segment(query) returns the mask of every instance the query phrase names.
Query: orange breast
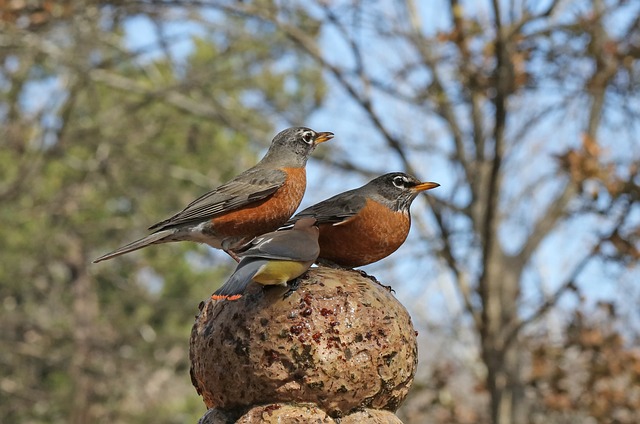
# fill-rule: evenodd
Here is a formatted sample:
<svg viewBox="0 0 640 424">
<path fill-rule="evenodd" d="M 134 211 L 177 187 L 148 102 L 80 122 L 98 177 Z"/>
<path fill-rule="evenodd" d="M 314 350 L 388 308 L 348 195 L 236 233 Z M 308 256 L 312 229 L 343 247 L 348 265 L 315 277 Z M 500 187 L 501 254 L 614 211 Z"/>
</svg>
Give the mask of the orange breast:
<svg viewBox="0 0 640 424">
<path fill-rule="evenodd" d="M 239 209 L 220 215 L 212 220 L 213 228 L 216 236 L 222 238 L 251 238 L 275 230 L 286 222 L 293 214 L 299 205 L 306 189 L 306 176 L 305 167 L 299 168 L 287 168 L 283 169 L 288 176 L 283 186 L 278 189 L 275 193 L 265 199 L 261 200 Z"/>
<path fill-rule="evenodd" d="M 408 213 L 396 212 L 368 199 L 366 205 L 360 213 L 349 221 L 336 226 L 328 225 L 321 225 L 319 241 L 321 250 L 320 258 L 329 260 L 339 265 L 347 267 L 354 267 L 361 266 L 375 262 L 389 255 L 399 248 L 407 237 L 410 227 L 410 218 Z"/>
</svg>

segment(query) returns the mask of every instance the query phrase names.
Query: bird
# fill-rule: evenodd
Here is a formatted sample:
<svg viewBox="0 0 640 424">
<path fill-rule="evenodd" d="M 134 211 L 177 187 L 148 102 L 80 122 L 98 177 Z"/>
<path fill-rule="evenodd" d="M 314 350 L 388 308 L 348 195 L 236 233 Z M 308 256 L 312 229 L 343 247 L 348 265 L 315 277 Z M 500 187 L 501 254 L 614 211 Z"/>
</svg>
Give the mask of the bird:
<svg viewBox="0 0 640 424">
<path fill-rule="evenodd" d="M 319 231 L 316 219 L 311 217 L 307 217 L 298 220 L 290 231 L 276 231 L 265 234 L 252 240 L 239 255 L 241 259 L 232 275 L 211 297 L 215 300 L 236 300 L 240 298 L 248 284 L 252 281 L 265 285 L 286 285 L 290 281 L 295 279 L 307 271 L 317 258 L 320 252 L 318 241 Z M 298 288 L 295 283 L 285 295 L 286 297 Z"/>
<path fill-rule="evenodd" d="M 381 260 L 396 251 L 406 240 L 411 225 L 410 206 L 419 193 L 440 186 L 434 182 L 422 182 L 413 176 L 400 172 L 394 172 L 377 177 L 363 186 L 341 193 L 302 210 L 289 220 L 282 229 L 286 229 L 299 220 L 309 217 L 317 219 L 320 231 L 319 238 L 320 252 L 318 262 L 346 268 L 360 267 Z"/>
<path fill-rule="evenodd" d="M 173 216 L 149 227 L 153 233 L 99 257 L 92 262 L 96 263 L 155 244 L 182 241 L 190 241 L 208 244 L 212 247 L 224 250 L 237 261 L 238 259 L 233 250 L 242 246 L 255 237 L 276 229 L 286 222 L 293 214 L 300 204 L 306 188 L 306 164 L 309 156 L 316 146 L 333 138 L 334 134 L 330 132 L 317 132 L 307 127 L 292 127 L 282 131 L 275 136 L 266 154 L 256 165 L 215 189 L 199 197 Z"/>
</svg>

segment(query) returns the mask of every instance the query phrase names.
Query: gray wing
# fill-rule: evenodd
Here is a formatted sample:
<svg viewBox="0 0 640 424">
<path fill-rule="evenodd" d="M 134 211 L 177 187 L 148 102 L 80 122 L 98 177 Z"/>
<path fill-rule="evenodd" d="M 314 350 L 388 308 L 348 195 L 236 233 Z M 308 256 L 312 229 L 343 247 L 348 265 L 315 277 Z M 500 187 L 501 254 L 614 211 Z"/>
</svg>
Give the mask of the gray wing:
<svg viewBox="0 0 640 424">
<path fill-rule="evenodd" d="M 170 218 L 153 225 L 148 229 L 158 231 L 179 226 L 190 223 L 205 221 L 216 216 L 266 198 L 272 194 L 286 182 L 286 172 L 278 170 L 266 170 L 262 168 L 252 168 L 239 175 L 235 178 L 214 190 L 203 195 L 192 202 L 181 211 Z"/>
<path fill-rule="evenodd" d="M 224 284 L 219 289 L 215 291 L 212 297 L 215 299 L 230 298 L 241 296 L 250 282 L 257 272 L 268 261 L 264 260 L 244 260 L 239 263 L 236 270 Z"/>
<path fill-rule="evenodd" d="M 317 238 L 308 232 L 304 231 L 291 230 L 281 232 L 271 233 L 266 237 L 258 237 L 251 242 L 252 247 L 239 255 L 243 258 L 256 258 L 276 260 L 305 261 L 316 261 L 320 251 Z"/>
<path fill-rule="evenodd" d="M 309 207 L 298 213 L 287 222 L 284 226 L 290 226 L 298 220 L 304 217 L 316 217 L 318 224 L 339 223 L 348 220 L 357 214 L 366 204 L 366 198 L 355 189 L 339 194 Z"/>
</svg>

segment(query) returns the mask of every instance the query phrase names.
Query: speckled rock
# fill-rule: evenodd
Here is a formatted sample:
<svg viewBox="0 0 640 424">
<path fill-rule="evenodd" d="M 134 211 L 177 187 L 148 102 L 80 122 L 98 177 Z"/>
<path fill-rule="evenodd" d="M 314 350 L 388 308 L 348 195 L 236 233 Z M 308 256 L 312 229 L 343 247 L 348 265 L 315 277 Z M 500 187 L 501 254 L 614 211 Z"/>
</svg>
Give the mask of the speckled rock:
<svg viewBox="0 0 640 424">
<path fill-rule="evenodd" d="M 366 409 L 361 411 L 356 411 L 344 417 L 340 420 L 340 424 L 360 424 L 364 423 L 369 424 L 402 424 L 402 421 L 392 412 L 385 410 L 380 410 Z"/>
<path fill-rule="evenodd" d="M 318 267 L 311 269 L 304 278 L 297 292 L 283 300 L 284 288 L 266 288 L 252 283 L 243 297 L 235 301 L 206 301 L 192 329 L 190 348 L 192 382 L 208 407 L 240 414 L 250 409 L 253 405 L 294 402 L 312 403 L 332 417 L 342 417 L 357 409 L 368 408 L 395 411 L 406 396 L 413 379 L 417 363 L 416 335 L 407 312 L 386 288 L 354 271 Z"/>
<path fill-rule="evenodd" d="M 283 423 L 292 424 L 335 424 L 335 421 L 324 412 L 314 405 L 269 404 L 271 405 L 259 406 L 255 407 L 250 410 L 234 423 L 237 424 L 253 424 L 257 423 L 270 424 L 279 424 Z"/>
<path fill-rule="evenodd" d="M 313 404 L 278 404 L 261 405 L 252 408 L 237 420 L 216 409 L 211 409 L 200 419 L 198 424 L 277 424 L 283 423 L 290 424 L 337 424 L 338 421 L 333 419 Z M 391 411 L 366 409 L 357 411 L 339 419 L 340 424 L 403 424 Z"/>
</svg>

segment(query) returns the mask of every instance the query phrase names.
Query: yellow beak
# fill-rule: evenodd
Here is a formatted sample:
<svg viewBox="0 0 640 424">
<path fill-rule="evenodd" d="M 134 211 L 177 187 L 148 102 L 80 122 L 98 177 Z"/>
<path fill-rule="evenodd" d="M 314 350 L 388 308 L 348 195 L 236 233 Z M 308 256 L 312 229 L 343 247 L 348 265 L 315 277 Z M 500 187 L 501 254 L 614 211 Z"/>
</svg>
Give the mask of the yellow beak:
<svg viewBox="0 0 640 424">
<path fill-rule="evenodd" d="M 334 137 L 334 134 L 330 132 L 319 132 L 321 133 L 317 133 L 315 140 L 315 145 L 322 143 L 331 139 Z"/>
<path fill-rule="evenodd" d="M 413 190 L 420 192 L 432 189 L 440 186 L 440 184 L 433 182 L 423 182 L 413 187 Z"/>
</svg>

